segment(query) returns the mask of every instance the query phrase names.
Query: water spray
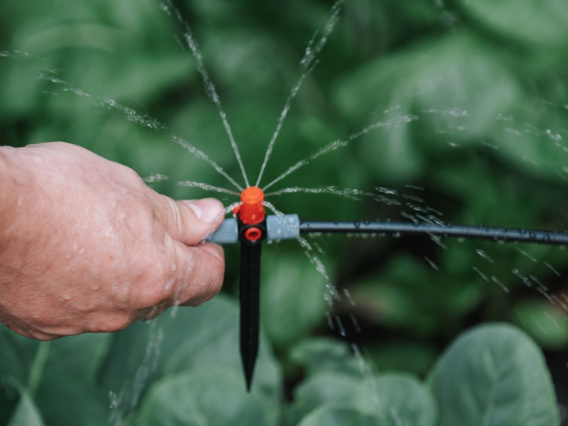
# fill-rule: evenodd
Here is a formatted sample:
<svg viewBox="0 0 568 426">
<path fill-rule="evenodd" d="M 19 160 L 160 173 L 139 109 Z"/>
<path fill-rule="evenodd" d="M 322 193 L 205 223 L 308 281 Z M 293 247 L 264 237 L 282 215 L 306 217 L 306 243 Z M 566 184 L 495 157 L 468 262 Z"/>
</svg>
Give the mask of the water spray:
<svg viewBox="0 0 568 426">
<path fill-rule="evenodd" d="M 241 243 L 240 287 L 239 291 L 240 305 L 240 349 L 247 390 L 250 391 L 258 351 L 259 335 L 259 304 L 261 249 L 263 241 L 276 241 L 300 238 L 300 234 L 334 234 L 338 233 L 407 236 L 426 236 L 432 238 L 443 238 L 480 239 L 503 243 L 511 242 L 532 243 L 552 245 L 568 245 L 568 234 L 549 231 L 478 226 L 434 224 L 429 223 L 381 222 L 357 221 L 302 221 L 296 214 L 280 215 L 266 215 L 265 210 L 264 192 L 260 187 L 252 186 L 244 189 L 241 194 L 241 203 L 233 211 L 235 218 L 225 219 L 217 231 L 207 240 L 219 244 Z"/>
</svg>

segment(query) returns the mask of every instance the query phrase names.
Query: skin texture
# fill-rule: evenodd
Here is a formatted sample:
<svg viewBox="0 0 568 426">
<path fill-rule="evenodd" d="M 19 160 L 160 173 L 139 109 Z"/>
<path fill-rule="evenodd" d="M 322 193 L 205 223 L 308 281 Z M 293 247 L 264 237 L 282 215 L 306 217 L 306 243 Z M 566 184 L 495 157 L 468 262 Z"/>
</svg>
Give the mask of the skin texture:
<svg viewBox="0 0 568 426">
<path fill-rule="evenodd" d="M 0 321 L 18 333 L 28 337 L 44 340 L 88 332 L 111 332 L 121 329 L 138 320 L 154 317 L 172 305 L 199 305 L 219 292 L 224 275 L 224 256 L 221 246 L 200 242 L 218 227 L 223 219 L 223 205 L 216 200 L 175 201 L 148 188 L 136 173 L 127 167 L 104 159 L 80 147 L 60 142 L 33 145 L 23 148 L 0 147 Z"/>
</svg>

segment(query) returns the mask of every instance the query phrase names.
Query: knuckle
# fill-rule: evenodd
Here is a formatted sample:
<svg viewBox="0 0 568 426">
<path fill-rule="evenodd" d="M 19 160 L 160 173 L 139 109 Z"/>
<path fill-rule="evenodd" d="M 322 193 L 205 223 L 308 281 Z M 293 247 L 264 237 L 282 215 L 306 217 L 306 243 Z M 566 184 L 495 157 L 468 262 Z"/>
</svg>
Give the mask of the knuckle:
<svg viewBox="0 0 568 426">
<path fill-rule="evenodd" d="M 175 272 L 172 267 L 172 263 L 164 260 L 158 262 L 154 261 L 151 271 L 149 271 L 135 288 L 133 298 L 137 309 L 148 308 L 162 303 L 168 298 L 175 283 Z"/>
<path fill-rule="evenodd" d="M 188 302 L 189 305 L 194 306 L 198 306 L 212 298 L 220 292 L 224 278 L 224 264 L 220 259 L 218 267 L 210 268 L 201 283 L 197 283 L 198 288 L 194 296 Z"/>
<path fill-rule="evenodd" d="M 132 180 L 137 181 L 141 181 L 141 179 L 138 173 L 133 169 L 127 166 L 123 165 L 121 165 L 122 171 L 123 172 L 125 177 Z"/>
</svg>

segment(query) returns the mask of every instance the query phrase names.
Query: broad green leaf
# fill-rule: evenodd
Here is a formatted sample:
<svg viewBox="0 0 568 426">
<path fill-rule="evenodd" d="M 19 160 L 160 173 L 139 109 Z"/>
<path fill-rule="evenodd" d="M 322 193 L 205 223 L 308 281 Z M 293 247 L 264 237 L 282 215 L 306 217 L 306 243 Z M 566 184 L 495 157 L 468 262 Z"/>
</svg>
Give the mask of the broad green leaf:
<svg viewBox="0 0 568 426">
<path fill-rule="evenodd" d="M 336 102 L 345 114 L 358 122 L 364 116 L 368 124 L 368 111 L 374 111 L 372 120 L 379 120 L 382 124 L 357 143 L 361 161 L 369 166 L 370 172 L 408 178 L 422 171 L 425 167 L 423 151 L 429 156 L 436 152 L 447 152 L 451 143 L 471 143 L 485 136 L 495 124 L 495 118 L 516 103 L 521 95 L 521 89 L 516 77 L 493 52 L 491 45 L 484 41 L 475 34 L 464 30 L 452 33 L 432 41 L 423 42 L 385 58 L 380 58 L 359 68 L 341 82 L 336 92 Z"/>
<path fill-rule="evenodd" d="M 148 323 L 138 323 L 114 335 L 113 342 L 105 364 L 100 373 L 100 379 L 105 388 L 114 393 L 121 401 L 120 411 L 128 406 L 127 411 L 136 406 L 139 398 L 152 383 L 163 375 L 175 375 L 188 370 L 199 371 L 205 368 L 230 368 L 241 372 L 241 363 L 239 349 L 239 334 L 238 305 L 234 300 L 220 294 L 213 299 L 196 308 L 188 307 L 180 307 L 162 315 Z M 258 389 L 275 399 L 279 393 L 280 373 L 263 335 L 261 335 L 259 354 L 253 380 L 253 389 Z M 240 376 L 240 391 L 246 393 L 244 377 Z"/>
<path fill-rule="evenodd" d="M 537 45 L 546 45 L 553 47 L 566 46 L 568 35 L 568 29 L 566 25 L 568 18 L 568 4 L 562 0 L 543 0 L 536 2 L 529 0 L 503 0 L 499 1 L 483 0 L 459 0 L 458 2 L 465 12 L 478 20 L 480 25 L 490 28 L 499 33 L 508 37 L 513 41 Z"/>
<path fill-rule="evenodd" d="M 38 409 L 34 402 L 28 393 L 24 391 L 21 395 L 20 401 L 17 406 L 12 417 L 6 426 L 44 426 L 44 422 Z"/>
<path fill-rule="evenodd" d="M 568 343 L 568 324 L 565 311 L 561 307 L 552 304 L 545 299 L 534 299 L 520 300 L 516 305 L 511 319 L 528 333 L 541 346 L 548 349 L 560 349 L 565 348 Z"/>
<path fill-rule="evenodd" d="M 406 329 L 423 336 L 429 336 L 438 331 L 440 327 L 447 323 L 448 316 L 460 318 L 473 309 L 483 295 L 483 287 L 473 281 L 459 280 L 459 274 L 465 270 L 449 272 L 445 269 L 446 255 L 443 251 L 440 260 L 436 262 L 439 269 L 435 270 L 426 260 L 403 254 L 393 258 L 379 275 L 367 277 L 353 289 L 352 294 L 357 306 L 372 314 L 371 318 L 378 324 L 394 329 Z M 470 252 L 468 258 L 470 263 L 475 252 Z M 471 271 L 469 263 L 465 271 L 468 275 Z"/>
<path fill-rule="evenodd" d="M 558 179 L 563 185 L 564 181 L 558 174 L 563 172 L 568 155 L 563 141 L 567 136 L 565 126 L 566 119 L 564 111 L 552 107 L 548 108 L 543 105 L 543 99 L 526 96 L 496 119 L 496 125 L 491 130 L 491 139 L 502 155 L 529 173 L 546 175 L 550 178 Z"/>
<path fill-rule="evenodd" d="M 442 356 L 429 378 L 429 383 L 438 402 L 440 418 L 440 426 L 468 425 L 507 426 L 555 426 L 559 424 L 559 415 L 551 379 L 540 350 L 528 336 L 513 326 L 506 324 L 492 324 L 479 326 L 461 335 Z"/>
<path fill-rule="evenodd" d="M 96 426 L 108 422 L 109 410 L 108 392 L 103 389 L 96 387 L 95 375 L 107 353 L 110 340 L 110 334 L 87 334 L 66 337 L 49 342 L 44 342 L 40 345 L 47 345 L 46 361 L 42 369 L 35 398 L 37 404 L 47 424 L 56 424 L 60 426 L 72 426 L 79 423 L 86 426 Z"/>
<path fill-rule="evenodd" d="M 326 405 L 339 405 L 347 407 L 359 407 L 359 403 L 358 399 L 360 395 L 359 389 L 361 385 L 361 378 L 335 372 L 324 372 L 311 377 L 300 384 L 294 393 L 294 402 L 289 408 L 286 413 L 286 425 L 295 425 L 306 415 L 319 407 Z"/>
<path fill-rule="evenodd" d="M 322 406 L 305 417 L 297 426 L 351 426 L 355 425 L 378 426 L 390 426 L 395 424 L 385 421 L 379 420 L 379 418 L 356 409 L 352 408 L 346 408 L 334 406 Z"/>
<path fill-rule="evenodd" d="M 2 348 L 0 352 L 0 377 L 8 386 L 13 382 L 17 388 L 26 389 L 20 401 L 18 410 L 29 411 L 28 391 L 34 395 L 34 406 L 48 424 L 66 425 L 81 424 L 94 426 L 106 421 L 108 414 L 107 394 L 94 388 L 94 373 L 99 368 L 102 358 L 106 351 L 109 335 L 101 334 L 88 334 L 63 338 L 48 342 L 39 342 L 19 336 L 7 329 L 0 328 L 0 344 Z"/>
<path fill-rule="evenodd" d="M 324 372 L 311 377 L 300 385 L 294 395 L 294 403 L 286 414 L 287 424 L 296 424 L 298 420 L 314 410 L 324 406 L 347 407 L 375 416 L 383 421 L 385 425 L 405 424 L 416 426 L 432 426 L 436 425 L 437 411 L 433 396 L 428 388 L 414 377 L 408 374 L 392 373 L 374 376 L 368 375 L 351 376 L 332 372 Z"/>
<path fill-rule="evenodd" d="M 107 423 L 110 412 L 109 408 L 110 404 L 107 391 L 101 388 L 97 388 L 92 384 L 88 382 L 87 377 L 75 376 L 71 374 L 60 374 L 57 380 L 53 377 L 48 381 L 43 381 L 37 392 L 36 403 L 47 425 L 74 426 L 78 424 L 86 426 L 99 426 Z"/>
<path fill-rule="evenodd" d="M 50 345 L 49 353 L 42 377 L 42 381 L 57 381 L 61 376 L 66 374 L 77 378 L 86 383 L 94 383 L 95 375 L 104 359 L 109 348 L 112 335 L 108 333 L 90 333 L 81 335 L 64 337 L 47 343 Z"/>
<path fill-rule="evenodd" d="M 152 426 L 181 426 L 204 425 L 216 426 L 235 425 L 247 426 L 251 425 L 276 426 L 278 416 L 278 408 L 275 402 L 261 393 L 254 390 L 250 393 L 243 391 L 243 384 L 240 370 L 224 368 L 207 368 L 200 370 L 187 371 L 173 376 L 167 376 L 155 383 L 150 389 L 143 402 L 136 424 Z"/>
<path fill-rule="evenodd" d="M 300 365 L 306 372 L 308 376 L 313 376 L 318 374 L 327 372 L 344 373 L 348 375 L 356 375 L 360 373 L 360 369 L 355 358 L 347 344 L 332 338 L 316 337 L 310 337 L 298 343 L 292 347 L 289 354 L 291 361 Z"/>
<path fill-rule="evenodd" d="M 324 299 L 326 289 L 324 280 L 317 270 L 315 266 L 307 262 L 299 263 L 297 257 L 291 257 L 280 254 L 265 253 L 263 257 L 261 288 L 261 317 L 268 336 L 276 347 L 285 347 L 290 345 L 295 341 L 311 332 L 313 328 L 323 322 L 327 304 Z"/>
<path fill-rule="evenodd" d="M 437 425 L 437 409 L 434 398 L 430 390 L 410 374 L 388 373 L 376 376 L 370 391 L 360 395 L 361 399 L 367 397 L 366 407 L 368 412 L 377 413 L 380 418 L 388 420 L 392 425 L 433 426 Z"/>
<path fill-rule="evenodd" d="M 13 380 L 24 387 L 28 382 L 29 370 L 32 366 L 39 343 L 38 341 L 26 338 L 17 334 L 0 323 L 0 346 L 2 349 L 0 352 L 0 381 Z"/>
</svg>

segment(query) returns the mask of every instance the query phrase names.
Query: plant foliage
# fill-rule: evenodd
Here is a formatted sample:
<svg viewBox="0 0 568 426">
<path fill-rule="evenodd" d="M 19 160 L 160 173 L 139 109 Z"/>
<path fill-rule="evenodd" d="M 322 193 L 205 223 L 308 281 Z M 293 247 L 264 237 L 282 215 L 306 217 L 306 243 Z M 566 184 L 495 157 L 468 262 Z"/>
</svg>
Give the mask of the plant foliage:
<svg viewBox="0 0 568 426">
<path fill-rule="evenodd" d="M 319 236 L 308 243 L 328 274 L 324 279 L 294 241 L 267 246 L 263 252 L 261 352 L 251 395 L 244 393 L 238 354 L 236 290 L 238 252 L 226 247 L 227 269 L 224 294 L 197 309 L 177 308 L 150 323 L 138 323 L 118 334 L 70 337 L 47 343 L 29 341 L 0 328 L 0 425 L 194 424 L 339 425 L 453 425 L 482 420 L 492 425 L 553 425 L 559 422 L 550 375 L 535 341 L 564 367 L 568 342 L 566 253 L 556 247 L 434 240 L 426 238 L 356 238 Z M 335 140 L 346 146 L 322 155 L 268 190 L 290 187 L 357 188 L 346 197 L 296 193 L 268 198 L 279 210 L 310 220 L 381 220 L 456 223 L 563 230 L 567 228 L 568 86 L 566 80 L 568 44 L 568 3 L 557 0 L 448 0 L 442 1 L 346 0 L 313 71 L 306 76 L 279 135 L 261 187 Z M 184 41 L 184 29 L 165 2 L 157 0 L 45 1 L 7 0 L 0 3 L 0 143 L 16 146 L 54 140 L 73 142 L 134 169 L 143 177 L 159 174 L 170 178 L 152 184 L 155 190 L 181 200 L 209 196 L 205 191 L 176 184 L 187 180 L 227 187 L 226 180 L 171 139 L 176 135 L 202 150 L 241 183 L 240 171 L 215 107 L 209 100 L 195 61 Z M 240 148 L 249 179 L 254 181 L 286 100 L 302 73 L 301 60 L 310 39 L 323 33 L 333 3 L 323 0 L 277 2 L 201 0 L 171 0 L 195 36 Z M 507 321 L 525 331 L 502 324 L 471 327 L 480 323 Z M 337 288 L 337 300 L 324 299 L 331 286 Z M 552 375 L 561 396 L 563 377 Z M 216 194 L 229 205 L 235 198 Z"/>
</svg>

